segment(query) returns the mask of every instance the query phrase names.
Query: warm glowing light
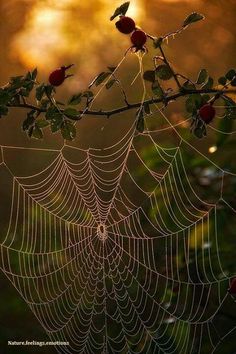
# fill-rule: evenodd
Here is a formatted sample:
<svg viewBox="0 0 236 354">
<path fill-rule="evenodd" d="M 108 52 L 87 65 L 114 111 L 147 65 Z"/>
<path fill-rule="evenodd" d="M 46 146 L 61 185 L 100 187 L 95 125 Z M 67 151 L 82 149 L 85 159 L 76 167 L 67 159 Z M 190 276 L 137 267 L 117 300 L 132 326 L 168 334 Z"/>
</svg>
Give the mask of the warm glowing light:
<svg viewBox="0 0 236 354">
<path fill-rule="evenodd" d="M 63 18 L 63 15 L 61 11 L 50 8 L 40 8 L 42 9 L 38 9 L 32 16 L 32 19 L 34 23 L 34 26 L 52 26 L 59 23 Z"/>
<path fill-rule="evenodd" d="M 119 51 L 117 44 L 117 38 L 119 38 L 119 43 L 126 49 L 130 43 L 128 37 L 121 37 L 120 33 L 116 30 L 114 22 L 109 21 L 109 18 L 116 7 L 120 6 L 120 0 L 114 0 L 111 4 L 111 0 L 91 0 L 88 2 L 79 2 L 76 0 L 35 0 L 29 10 L 22 30 L 16 34 L 15 38 L 12 43 L 12 56 L 28 68 L 37 66 L 41 72 L 46 72 L 58 66 L 66 64 L 77 57 L 75 71 L 77 66 L 80 73 L 80 81 L 70 80 L 71 86 L 75 85 L 78 90 L 83 80 L 87 81 L 86 75 L 91 74 L 91 68 L 96 68 L 102 59 L 97 55 L 98 52 L 107 53 L 107 42 L 111 47 L 114 46 Z M 142 0 L 137 0 L 131 3 L 127 15 L 133 17 L 138 25 L 142 18 L 143 9 Z M 121 38 L 124 42 L 120 42 Z"/>
<path fill-rule="evenodd" d="M 211 146 L 209 149 L 209 153 L 213 154 L 214 153 L 217 151 L 217 146 Z"/>
</svg>

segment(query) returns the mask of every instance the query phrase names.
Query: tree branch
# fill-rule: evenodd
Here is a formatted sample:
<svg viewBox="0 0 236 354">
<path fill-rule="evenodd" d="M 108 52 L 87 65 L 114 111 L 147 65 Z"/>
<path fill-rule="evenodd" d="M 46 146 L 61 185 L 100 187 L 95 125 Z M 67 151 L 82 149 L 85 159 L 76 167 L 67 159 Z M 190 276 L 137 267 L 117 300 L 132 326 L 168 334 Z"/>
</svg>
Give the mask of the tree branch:
<svg viewBox="0 0 236 354">
<path fill-rule="evenodd" d="M 149 105 L 166 102 L 166 104 L 179 98 L 195 94 L 216 94 L 218 93 L 222 95 L 229 93 L 236 93 L 236 90 L 223 90 L 225 91 L 214 89 L 198 89 L 194 90 L 187 90 L 183 91 L 167 96 L 163 99 L 164 98 L 152 98 L 145 101 L 142 104 L 149 104 Z M 141 102 L 131 104 L 127 105 L 111 110 L 91 110 L 87 109 L 78 111 L 78 116 L 68 116 L 69 119 L 77 121 L 81 119 L 81 115 L 104 116 L 108 118 L 114 115 L 127 111 L 138 108 L 141 106 Z M 8 107 L 15 108 L 24 108 L 34 110 L 41 113 L 45 113 L 47 110 L 31 104 L 25 103 L 20 103 L 18 104 L 8 105 Z M 61 110 L 62 114 L 65 110 Z"/>
</svg>

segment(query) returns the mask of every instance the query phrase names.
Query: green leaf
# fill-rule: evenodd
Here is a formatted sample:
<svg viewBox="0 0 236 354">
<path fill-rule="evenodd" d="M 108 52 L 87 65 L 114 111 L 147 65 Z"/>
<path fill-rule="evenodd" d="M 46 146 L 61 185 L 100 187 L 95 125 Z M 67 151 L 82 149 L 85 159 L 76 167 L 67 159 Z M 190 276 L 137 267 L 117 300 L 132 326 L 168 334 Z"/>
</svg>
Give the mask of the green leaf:
<svg viewBox="0 0 236 354">
<path fill-rule="evenodd" d="M 191 96 L 186 100 L 185 105 L 186 109 L 188 113 L 194 113 L 192 112 L 196 113 L 197 109 L 195 103 L 195 102 Z"/>
<path fill-rule="evenodd" d="M 144 117 L 144 108 L 143 106 L 137 111 L 136 115 L 137 119 L 137 123 L 136 127 L 137 131 L 139 131 L 141 133 L 143 132 L 145 128 Z"/>
<path fill-rule="evenodd" d="M 220 146 L 228 139 L 230 135 L 228 134 L 223 134 L 226 133 L 231 133 L 233 129 L 233 125 L 234 121 L 227 116 L 225 118 L 221 119 L 218 126 L 218 130 L 223 132 L 224 133 L 218 132 L 218 133 L 216 145 L 219 147 Z"/>
<path fill-rule="evenodd" d="M 151 114 L 150 105 L 148 102 L 144 102 L 144 106 L 143 104 L 145 114 L 150 115 Z"/>
<path fill-rule="evenodd" d="M 202 69 L 199 73 L 197 80 L 197 84 L 202 84 L 206 81 L 208 77 L 208 73 L 206 69 Z"/>
<path fill-rule="evenodd" d="M 206 130 L 205 126 L 200 127 L 198 126 L 194 128 L 194 132 L 193 130 L 195 136 L 200 139 L 206 136 Z"/>
<path fill-rule="evenodd" d="M 70 141 L 74 139 L 76 136 L 76 129 L 74 125 L 69 121 L 65 121 L 62 125 L 61 129 L 61 133 L 64 139 L 66 140 L 70 140 Z"/>
<path fill-rule="evenodd" d="M 205 17 L 203 15 L 196 12 L 191 13 L 189 16 L 188 15 L 185 19 L 183 25 L 183 27 L 185 27 L 195 22 L 197 22 L 204 19 Z"/>
<path fill-rule="evenodd" d="M 93 85 L 98 86 L 102 83 L 103 83 L 106 78 L 112 74 L 109 72 L 103 72 L 101 73 L 95 77 L 88 87 L 89 87 L 89 88 L 93 86 Z"/>
<path fill-rule="evenodd" d="M 11 77 L 10 80 L 11 89 L 14 90 L 21 88 L 24 82 L 25 82 L 25 78 L 22 76 L 18 76 L 14 77 Z"/>
<path fill-rule="evenodd" d="M 54 133 L 55 133 L 60 130 L 63 122 L 63 119 L 59 119 L 57 120 L 53 119 L 50 123 L 51 123 L 51 132 Z"/>
<path fill-rule="evenodd" d="M 54 91 L 55 93 L 55 87 L 51 85 L 46 85 L 44 86 L 45 88 L 45 92 L 47 96 L 51 96 Z"/>
<path fill-rule="evenodd" d="M 11 97 L 10 93 L 8 91 L 1 88 L 0 89 L 0 105 L 6 105 L 9 101 Z"/>
<path fill-rule="evenodd" d="M 36 79 L 38 72 L 36 67 L 32 72 L 31 75 L 32 80 L 34 81 Z"/>
<path fill-rule="evenodd" d="M 229 70 L 226 74 L 225 77 L 230 81 L 236 76 L 236 72 L 235 69 L 233 69 Z"/>
<path fill-rule="evenodd" d="M 48 126 L 49 124 L 50 126 L 50 122 L 44 119 L 39 119 L 41 120 L 37 120 L 36 123 L 36 124 L 38 128 L 43 128 Z"/>
<path fill-rule="evenodd" d="M 227 96 L 223 96 L 222 98 L 224 99 L 225 103 L 225 117 L 229 119 L 233 119 L 232 120 L 236 119 L 236 102 L 235 102 L 230 98 Z"/>
<path fill-rule="evenodd" d="M 116 80 L 117 79 L 110 79 L 106 84 L 106 89 L 108 89 L 108 90 L 115 84 Z"/>
<path fill-rule="evenodd" d="M 122 4 L 122 5 L 115 10 L 114 14 L 110 17 L 110 21 L 111 21 L 115 18 L 120 15 L 125 15 L 128 10 L 130 3 L 129 1 Z"/>
<path fill-rule="evenodd" d="M 68 107 L 68 109 L 67 107 L 64 111 L 64 115 L 68 116 L 69 117 L 76 117 L 80 114 L 79 113 L 76 109 Z"/>
<path fill-rule="evenodd" d="M 77 105 L 81 102 L 82 98 L 82 93 L 80 93 L 75 95 L 74 95 L 69 99 L 68 104 L 69 105 Z"/>
<path fill-rule="evenodd" d="M 43 137 L 43 133 L 41 129 L 36 125 L 33 127 L 33 130 L 31 136 L 32 137 L 36 139 L 42 139 Z"/>
<path fill-rule="evenodd" d="M 214 84 L 214 82 L 213 78 L 209 77 L 207 82 L 202 86 L 202 89 L 212 89 Z"/>
<path fill-rule="evenodd" d="M 88 90 L 86 91 L 84 91 L 82 95 L 82 96 L 87 98 L 88 99 L 93 97 L 94 95 L 92 91 Z"/>
<path fill-rule="evenodd" d="M 164 64 L 160 65 L 156 68 L 156 73 L 158 77 L 162 80 L 168 80 L 173 77 L 173 74 L 169 66 Z"/>
<path fill-rule="evenodd" d="M 61 116 L 61 114 L 55 106 L 50 106 L 47 111 L 45 115 L 47 117 L 45 118 L 49 120 L 53 119 L 56 119 Z"/>
<path fill-rule="evenodd" d="M 161 87 L 158 81 L 156 80 L 152 85 L 152 91 L 155 96 L 162 98 L 164 95 L 163 89 Z"/>
<path fill-rule="evenodd" d="M 35 111 L 31 111 L 27 114 L 27 118 L 23 121 L 22 126 L 23 131 L 25 131 L 29 130 L 29 129 L 33 124 L 34 126 L 35 120 L 35 119 L 34 115 Z"/>
<path fill-rule="evenodd" d="M 203 99 L 201 95 L 199 94 L 194 94 L 190 96 L 189 96 L 185 103 L 187 112 L 191 113 L 195 113 L 196 115 L 197 110 L 201 107 L 203 103 Z"/>
<path fill-rule="evenodd" d="M 189 91 L 194 90 L 196 89 L 195 85 L 191 82 L 189 81 L 185 81 L 183 85 L 183 88 L 186 90 L 191 90 Z"/>
<path fill-rule="evenodd" d="M 36 87 L 36 99 L 39 101 L 41 101 L 42 98 L 45 93 L 45 86 L 46 85 L 42 84 Z"/>
<path fill-rule="evenodd" d="M 227 83 L 227 81 L 226 77 L 221 77 L 218 79 L 218 83 L 223 86 Z"/>
<path fill-rule="evenodd" d="M 153 70 L 149 70 L 145 71 L 143 75 L 143 79 L 146 81 L 153 82 L 151 83 L 155 82 L 155 71 Z"/>
</svg>

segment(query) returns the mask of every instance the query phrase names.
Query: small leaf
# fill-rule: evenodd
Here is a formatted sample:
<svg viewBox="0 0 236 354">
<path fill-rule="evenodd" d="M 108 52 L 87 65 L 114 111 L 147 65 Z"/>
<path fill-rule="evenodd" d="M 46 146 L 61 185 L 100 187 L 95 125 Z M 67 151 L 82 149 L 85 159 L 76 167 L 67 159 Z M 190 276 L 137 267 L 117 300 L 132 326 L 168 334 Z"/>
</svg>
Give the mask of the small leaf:
<svg viewBox="0 0 236 354">
<path fill-rule="evenodd" d="M 150 104 L 148 102 L 144 102 L 144 106 L 143 104 L 145 114 L 150 115 L 151 113 L 150 108 Z"/>
<path fill-rule="evenodd" d="M 194 132 L 193 130 L 195 136 L 200 139 L 204 137 L 205 135 L 206 137 L 206 128 L 204 126 L 200 127 L 197 126 L 194 130 Z"/>
<path fill-rule="evenodd" d="M 82 96 L 87 98 L 88 99 L 93 97 L 94 95 L 92 91 L 88 90 L 86 91 L 84 91 L 82 95 Z"/>
<path fill-rule="evenodd" d="M 164 95 L 163 89 L 161 87 L 158 81 L 156 80 L 152 85 L 152 91 L 155 96 L 159 97 L 163 97 Z"/>
<path fill-rule="evenodd" d="M 45 115 L 47 117 L 45 118 L 49 120 L 54 119 L 58 119 L 56 118 L 61 117 L 61 114 L 55 106 L 50 106 L 47 111 Z"/>
<path fill-rule="evenodd" d="M 186 109 L 188 113 L 192 113 L 197 111 L 195 103 L 191 96 L 186 100 L 185 104 L 186 108 Z"/>
<path fill-rule="evenodd" d="M 46 95 L 49 96 L 51 96 L 54 91 L 55 93 L 55 89 L 54 86 L 50 85 L 44 85 Z"/>
<path fill-rule="evenodd" d="M 168 80 L 173 77 L 173 74 L 169 66 L 164 64 L 160 65 L 156 68 L 156 73 L 158 77 L 162 80 Z"/>
<path fill-rule="evenodd" d="M 9 101 L 11 97 L 10 93 L 8 91 L 1 88 L 0 89 L 0 105 L 6 105 Z"/>
<path fill-rule="evenodd" d="M 69 105 L 77 105 L 81 102 L 82 98 L 82 93 L 80 93 L 75 95 L 74 95 L 69 99 L 68 104 Z"/>
<path fill-rule="evenodd" d="M 115 10 L 114 14 L 110 17 L 110 21 L 111 21 L 115 18 L 120 15 L 125 15 L 128 10 L 130 3 L 129 1 L 122 4 L 122 5 Z"/>
<path fill-rule="evenodd" d="M 213 78 L 209 77 L 207 82 L 202 86 L 202 89 L 212 89 L 214 84 L 214 82 Z"/>
<path fill-rule="evenodd" d="M 144 110 L 143 105 L 137 112 L 136 114 L 137 118 L 137 123 L 136 127 L 137 131 L 139 131 L 141 133 L 143 132 L 145 128 L 144 119 Z"/>
<path fill-rule="evenodd" d="M 183 26 L 184 27 L 185 27 L 195 22 L 197 22 L 204 19 L 205 17 L 203 15 L 196 12 L 191 13 L 189 16 L 188 15 L 184 21 Z"/>
<path fill-rule="evenodd" d="M 194 90 L 196 89 L 195 85 L 191 82 L 189 81 L 185 81 L 183 85 L 183 88 L 186 90 L 191 90 L 189 91 Z"/>
<path fill-rule="evenodd" d="M 64 115 L 68 116 L 69 117 L 76 117 L 80 114 L 79 113 L 76 109 L 72 108 L 68 107 L 70 108 L 66 108 L 64 111 Z"/>
<path fill-rule="evenodd" d="M 106 89 L 108 89 L 108 90 L 115 84 L 116 80 L 117 79 L 113 79 L 109 80 L 106 84 Z"/>
<path fill-rule="evenodd" d="M 197 81 L 197 84 L 202 84 L 206 81 L 208 77 L 208 73 L 206 69 L 202 69 L 199 73 Z"/>
<path fill-rule="evenodd" d="M 41 120 L 37 120 L 36 123 L 37 127 L 42 128 L 46 127 L 51 124 L 50 123 L 50 122 L 44 119 L 39 119 Z"/>
<path fill-rule="evenodd" d="M 102 83 L 103 83 L 103 82 L 107 77 L 111 75 L 111 73 L 109 72 L 103 72 L 101 73 L 95 77 L 88 87 L 91 88 L 93 85 L 98 86 Z"/>
<path fill-rule="evenodd" d="M 223 86 L 227 83 L 227 81 L 226 77 L 221 77 L 218 79 L 218 83 Z"/>
<path fill-rule="evenodd" d="M 232 99 L 227 96 L 222 96 L 222 97 L 225 101 L 225 117 L 229 119 L 233 119 L 232 120 L 236 119 L 236 104 Z"/>
<path fill-rule="evenodd" d="M 62 125 L 61 130 L 62 135 L 65 140 L 70 140 L 70 141 L 74 139 L 76 136 L 76 129 L 74 125 L 69 121 L 65 121 Z"/>
<path fill-rule="evenodd" d="M 31 136 L 32 137 L 36 139 L 42 139 L 43 137 L 43 133 L 41 129 L 40 129 L 36 124 L 33 128 Z"/>
<path fill-rule="evenodd" d="M 143 75 L 143 79 L 146 81 L 153 82 L 151 83 L 155 82 L 155 71 L 153 70 L 149 70 L 145 71 Z"/>
<path fill-rule="evenodd" d="M 31 75 L 32 80 L 34 81 L 36 79 L 38 72 L 36 67 L 32 72 Z"/>
<path fill-rule="evenodd" d="M 35 119 L 34 115 L 35 111 L 32 111 L 27 114 L 27 118 L 23 121 L 22 126 L 23 131 L 27 131 L 33 124 L 34 126 L 35 120 Z"/>
<path fill-rule="evenodd" d="M 236 76 L 236 72 L 235 69 L 233 69 L 229 70 L 226 74 L 225 77 L 230 81 Z"/>
<path fill-rule="evenodd" d="M 54 133 L 55 133 L 60 130 L 63 122 L 63 119 L 59 119 L 57 120 L 53 120 L 49 123 L 51 123 L 51 132 Z"/>
<path fill-rule="evenodd" d="M 45 93 L 45 86 L 46 85 L 42 84 L 37 87 L 36 88 L 36 99 L 39 101 L 41 101 L 42 98 Z"/>
</svg>

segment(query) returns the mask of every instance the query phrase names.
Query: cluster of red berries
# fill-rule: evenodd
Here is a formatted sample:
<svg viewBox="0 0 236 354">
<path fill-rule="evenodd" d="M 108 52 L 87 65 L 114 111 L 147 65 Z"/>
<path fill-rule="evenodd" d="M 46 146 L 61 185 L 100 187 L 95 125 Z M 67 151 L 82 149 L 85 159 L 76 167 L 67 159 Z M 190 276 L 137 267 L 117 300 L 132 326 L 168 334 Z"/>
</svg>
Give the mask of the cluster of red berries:
<svg viewBox="0 0 236 354">
<path fill-rule="evenodd" d="M 147 36 L 145 32 L 141 30 L 136 28 L 136 26 L 135 21 L 131 18 L 127 16 L 120 16 L 120 18 L 115 24 L 117 28 L 121 33 L 126 34 L 131 34 L 131 41 L 136 51 L 145 49 L 144 48 L 144 46 L 147 41 Z"/>
<path fill-rule="evenodd" d="M 59 86 L 69 77 L 73 75 L 66 75 L 66 71 L 74 65 L 72 64 L 68 66 L 63 66 L 51 72 L 49 76 L 49 83 L 53 86 Z"/>
<path fill-rule="evenodd" d="M 199 116 L 203 122 L 204 121 L 207 125 L 208 124 L 214 119 L 216 113 L 215 109 L 212 104 L 208 103 L 204 105 L 199 109 Z"/>
</svg>

